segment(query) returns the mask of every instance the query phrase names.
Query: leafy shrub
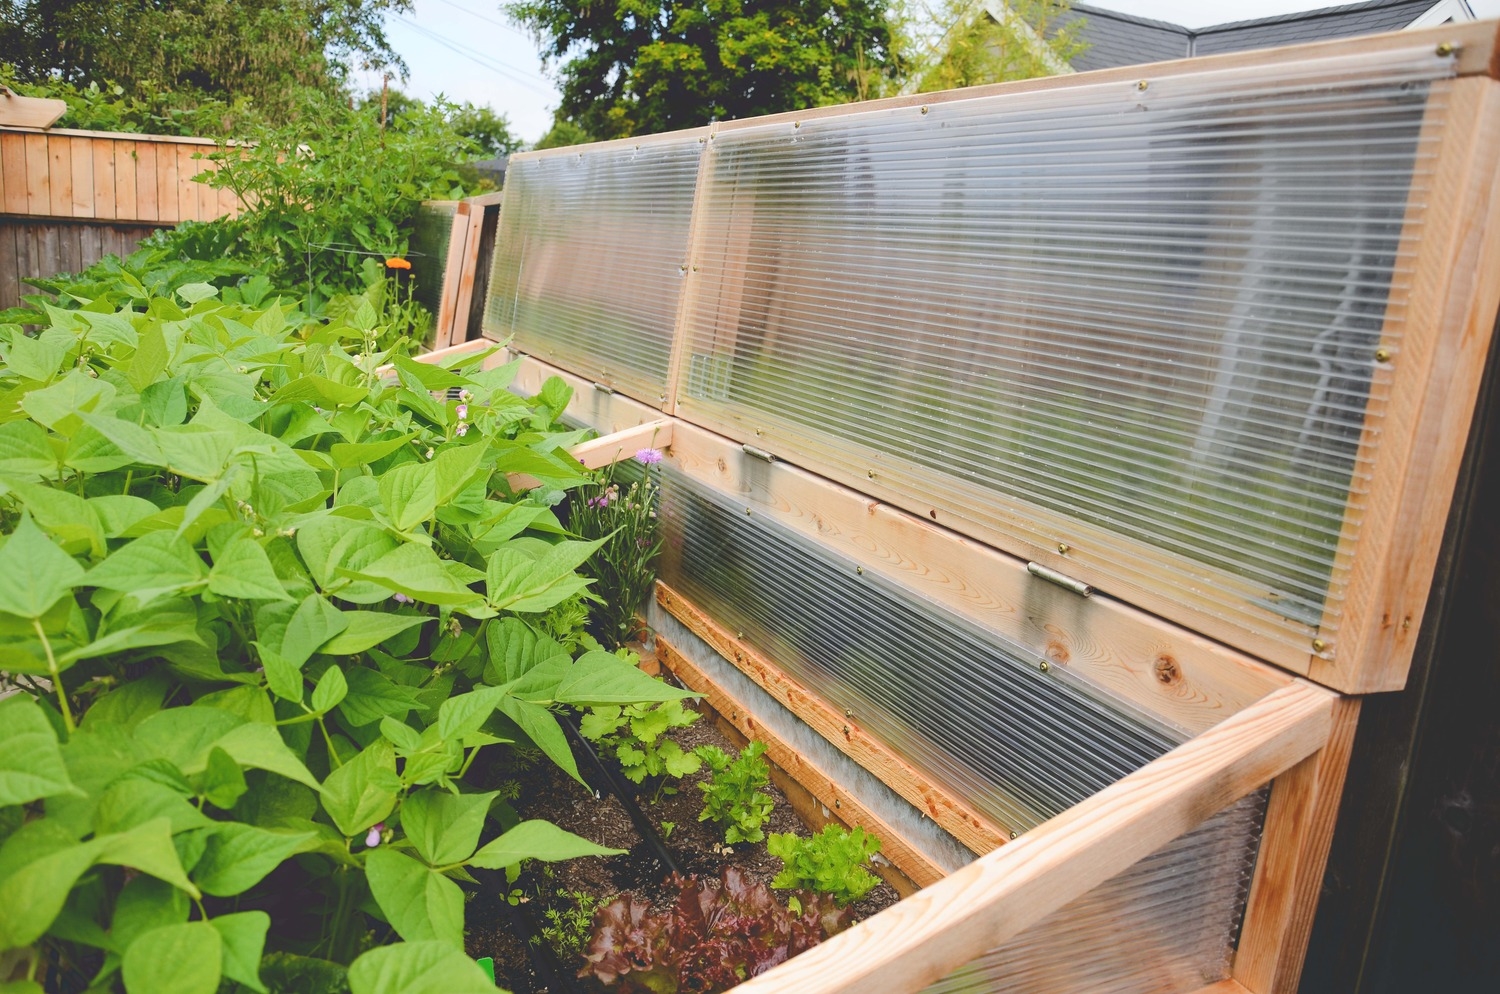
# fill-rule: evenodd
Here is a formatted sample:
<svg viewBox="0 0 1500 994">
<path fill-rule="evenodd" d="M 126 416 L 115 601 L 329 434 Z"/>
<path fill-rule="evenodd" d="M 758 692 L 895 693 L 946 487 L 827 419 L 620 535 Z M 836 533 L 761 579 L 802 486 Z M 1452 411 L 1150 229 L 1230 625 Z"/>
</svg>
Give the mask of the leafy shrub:
<svg viewBox="0 0 1500 994">
<path fill-rule="evenodd" d="M 603 544 L 582 570 L 597 581 L 595 590 L 602 601 L 591 610 L 591 629 L 607 648 L 622 645 L 639 635 L 638 613 L 644 606 L 656 578 L 656 561 L 663 545 L 656 510 L 659 489 L 651 469 L 662 457 L 655 449 L 643 449 L 634 458 L 647 469 L 643 480 L 631 483 L 624 492 L 615 481 L 613 464 L 594 484 L 577 490 L 570 513 L 570 524 L 578 535 L 588 540 L 603 540 Z"/>
<path fill-rule="evenodd" d="M 701 746 L 695 752 L 713 771 L 712 778 L 698 785 L 704 794 L 704 807 L 700 813 L 698 821 L 712 820 L 724 829 L 726 843 L 758 842 L 766 838 L 762 827 L 773 809 L 772 799 L 760 790 L 769 784 L 769 767 L 763 756 L 767 748 L 763 742 L 752 741 L 733 760 L 725 751 L 714 746 Z"/>
<path fill-rule="evenodd" d="M 566 538 L 549 505 L 586 479 L 564 448 L 578 437 L 554 429 L 567 389 L 554 381 L 533 401 L 508 393 L 509 366 L 485 370 L 480 356 L 443 368 L 367 349 L 380 332 L 372 306 L 320 323 L 255 279 L 234 290 L 189 282 L 162 296 L 122 269 L 117 281 L 58 288 L 76 309 L 51 306 L 39 335 L 0 324 L 0 658 L 14 695 L 0 702 L 0 958 L 55 990 L 177 991 L 216 989 L 222 979 L 259 990 L 258 965 L 272 951 L 279 987 L 299 991 L 326 987 L 345 970 L 352 994 L 396 994 L 395 976 L 415 974 L 450 993 L 486 990 L 482 971 L 462 954 L 464 893 L 470 870 L 611 852 L 542 821 L 520 822 L 503 799 L 468 782 L 478 755 L 527 741 L 576 778 L 577 768 L 553 709 L 684 697 L 612 653 L 568 650 L 524 621 L 588 589 L 575 569 L 597 546 Z M 512 493 L 509 473 L 542 480 L 540 490 Z M 396 370 L 388 384 L 376 372 L 388 360 Z M 452 387 L 466 400 L 436 399 Z"/>
<path fill-rule="evenodd" d="M 224 144 L 209 156 L 220 168 L 196 177 L 212 187 L 232 189 L 243 208 L 237 220 L 212 222 L 234 232 L 234 255 L 265 271 L 278 285 L 293 287 L 310 296 L 313 310 L 338 293 L 360 293 L 365 287 L 361 264 L 367 258 L 405 257 L 409 244 L 408 222 L 423 199 L 453 199 L 465 194 L 453 164 L 476 151 L 471 142 L 452 129 L 443 106 L 413 106 L 382 130 L 378 116 L 319 98 L 307 100 L 294 121 L 280 125 L 260 125 L 250 130 L 248 143 Z"/>
<path fill-rule="evenodd" d="M 766 885 L 750 880 L 734 868 L 726 868 L 718 881 L 675 876 L 668 883 L 679 891 L 676 902 L 665 911 L 654 911 L 646 900 L 629 893 L 617 897 L 599 912 L 580 976 L 591 976 L 628 994 L 674 994 L 689 991 L 705 994 L 724 991 L 785 961 L 845 927 L 848 913 L 812 893 L 800 896 L 801 912 L 792 912 L 774 899 Z"/>
<path fill-rule="evenodd" d="M 862 900 L 880 881 L 866 869 L 869 859 L 882 848 L 879 839 L 858 827 L 852 830 L 830 824 L 808 839 L 789 833 L 771 833 L 767 840 L 768 853 L 783 860 L 784 867 L 772 881 L 773 888 L 803 890 L 829 895 L 841 906 Z"/>
<path fill-rule="evenodd" d="M 673 730 L 689 727 L 702 715 L 684 707 L 679 699 L 655 705 L 604 706 L 591 709 L 580 721 L 580 734 L 598 744 L 619 763 L 625 775 L 635 784 L 643 784 L 648 778 L 667 777 L 675 779 L 697 772 L 701 767 L 701 758 L 685 750 L 667 735 Z"/>
</svg>

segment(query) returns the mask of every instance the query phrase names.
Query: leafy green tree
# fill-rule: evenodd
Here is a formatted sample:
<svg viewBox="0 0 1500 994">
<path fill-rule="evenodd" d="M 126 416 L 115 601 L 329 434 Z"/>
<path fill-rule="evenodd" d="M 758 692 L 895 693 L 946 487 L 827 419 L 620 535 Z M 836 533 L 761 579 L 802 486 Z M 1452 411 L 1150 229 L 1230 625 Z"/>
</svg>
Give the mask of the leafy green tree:
<svg viewBox="0 0 1500 994">
<path fill-rule="evenodd" d="M 1058 17 L 1069 9 L 1068 0 L 1013 0 L 1005 4 L 976 3 L 972 0 L 948 0 L 938 18 L 948 28 L 927 51 L 913 56 L 912 74 L 920 93 L 1045 76 L 1068 71 L 1068 63 L 1088 46 L 1078 36 L 1085 22 L 1079 20 L 1060 25 Z"/>
<path fill-rule="evenodd" d="M 491 158 L 508 155 L 522 147 L 523 143 L 511 130 L 510 123 L 504 114 L 497 114 L 490 106 L 477 106 L 468 102 L 449 107 L 447 116 L 450 125 L 456 133 L 472 142 L 484 157 Z"/>
<path fill-rule="evenodd" d="M 691 4 L 676 0 L 620 0 L 615 4 L 599 4 L 586 0 L 518 0 L 505 6 L 511 16 L 534 32 L 548 58 L 561 66 L 562 96 L 559 116 L 596 138 L 613 138 L 700 125 L 717 118 L 739 118 L 855 100 L 882 93 L 893 84 L 898 68 L 886 5 L 872 0 L 835 0 L 830 4 L 793 0 L 706 0 Z"/>
<path fill-rule="evenodd" d="M 552 126 L 534 146 L 536 150 L 577 145 L 591 142 L 595 139 L 579 125 L 561 116 L 555 116 Z"/>
<path fill-rule="evenodd" d="M 383 16 L 388 10 L 411 10 L 411 0 L 0 0 L 0 62 L 10 63 L 21 82 L 61 81 L 85 86 L 117 84 L 132 92 L 149 83 L 164 91 L 189 92 L 229 102 L 244 96 L 266 111 L 286 110 L 296 89 L 336 90 L 342 84 L 347 61 L 374 68 L 402 65 L 384 35 Z"/>
</svg>

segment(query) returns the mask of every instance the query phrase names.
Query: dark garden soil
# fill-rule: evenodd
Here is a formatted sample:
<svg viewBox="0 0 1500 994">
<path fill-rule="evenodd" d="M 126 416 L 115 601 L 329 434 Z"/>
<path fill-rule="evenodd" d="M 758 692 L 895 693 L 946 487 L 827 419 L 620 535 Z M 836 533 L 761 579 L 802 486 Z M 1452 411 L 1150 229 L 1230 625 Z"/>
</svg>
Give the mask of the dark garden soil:
<svg viewBox="0 0 1500 994">
<path fill-rule="evenodd" d="M 601 845 L 628 851 L 622 856 L 584 858 L 529 869 L 519 882 L 532 920 L 543 924 L 547 907 L 568 910 L 574 903 L 569 895 L 582 891 L 603 903 L 628 890 L 664 907 L 676 899 L 676 891 L 664 887 L 667 872 L 635 830 L 624 806 L 599 782 L 598 797 L 544 760 L 522 776 L 518 809 L 524 818 L 543 818 Z M 715 878 L 730 865 L 767 885 L 781 868 L 781 861 L 767 853 L 764 842 L 725 846 L 715 824 L 698 820 L 703 794 L 697 785 L 710 777 L 707 768 L 676 783 L 676 793 L 656 796 L 649 781 L 637 800 L 683 873 Z M 468 908 L 467 950 L 473 957 L 494 957 L 498 985 L 519 994 L 600 994 L 611 990 L 593 979 L 573 979 L 583 961 L 577 953 L 556 956 L 573 987 L 551 986 L 536 972 L 516 929 L 524 926 L 499 894 L 480 894 Z M 674 736 L 685 750 L 712 744 L 733 754 L 737 751 L 706 716 Z M 775 805 L 765 831 L 812 834 L 774 783 L 766 788 Z M 852 909 L 851 922 L 866 918 L 898 901 L 898 894 L 883 882 Z M 586 758 L 579 755 L 579 768 L 593 785 Z"/>
</svg>

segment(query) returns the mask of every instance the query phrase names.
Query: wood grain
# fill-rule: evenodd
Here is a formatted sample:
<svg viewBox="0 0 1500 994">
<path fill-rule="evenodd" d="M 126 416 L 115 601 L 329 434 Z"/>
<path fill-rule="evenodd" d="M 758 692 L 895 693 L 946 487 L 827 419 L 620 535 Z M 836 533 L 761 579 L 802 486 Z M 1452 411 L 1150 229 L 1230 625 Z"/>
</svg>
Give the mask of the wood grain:
<svg viewBox="0 0 1500 994">
<path fill-rule="evenodd" d="M 9 132 L 0 132 L 0 172 L 5 175 L 4 195 L 0 195 L 0 210 L 6 213 L 23 214 L 28 212 L 27 193 L 27 161 L 25 139 L 22 135 Z"/>
<path fill-rule="evenodd" d="M 96 216 L 94 172 L 94 152 L 92 140 L 69 140 L 71 161 L 71 198 L 69 216 L 77 218 L 91 218 Z"/>
<path fill-rule="evenodd" d="M 48 169 L 48 213 L 56 217 L 69 217 L 72 212 L 72 155 L 71 140 L 64 138 L 52 139 L 47 137 L 46 141 Z"/>
<path fill-rule="evenodd" d="M 782 667 L 742 641 L 665 583 L 657 582 L 656 602 L 811 728 L 977 854 L 987 853 L 1010 841 L 1011 830 L 956 797 L 914 767 L 885 744 L 865 731 L 855 716 L 848 716 L 824 700 L 817 692 L 789 675 Z"/>
<path fill-rule="evenodd" d="M 115 143 L 107 139 L 87 139 L 92 155 L 92 175 L 93 185 L 92 200 L 93 216 L 105 219 L 115 219 L 119 217 L 116 200 L 116 178 L 114 165 Z"/>
<path fill-rule="evenodd" d="M 1249 657 L 1102 594 L 1084 599 L 1028 574 L 1026 562 L 780 460 L 770 465 L 746 456 L 741 446 L 724 437 L 681 421 L 675 431 L 671 465 L 695 480 L 749 501 L 780 522 L 936 601 L 1056 665 L 1063 667 L 1194 735 L 1288 682 L 1289 677 Z"/>
<path fill-rule="evenodd" d="M 921 886 L 943 879 L 945 872 L 893 827 L 871 811 L 842 784 L 757 720 L 753 712 L 731 693 L 680 652 L 670 641 L 658 635 L 656 641 L 658 660 L 689 689 L 702 694 L 709 705 L 747 739 L 763 742 L 767 748 L 767 758 L 807 791 L 822 807 L 836 813 L 832 819 L 847 825 L 863 827 L 882 841 L 882 853 L 905 875 Z"/>
<path fill-rule="evenodd" d="M 1355 734 L 1360 702 L 1359 698 L 1339 698 L 1333 704 L 1331 733 L 1325 746 L 1276 779 L 1269 801 L 1256 869 L 1233 969 L 1233 976 L 1252 994 L 1296 994 L 1309 942 Z"/>
<path fill-rule="evenodd" d="M 457 206 L 450 222 L 450 231 L 440 304 L 435 320 L 435 345 L 440 342 L 443 347 L 462 341 L 462 337 L 455 339 L 454 334 L 460 283 L 463 272 L 470 224 L 469 206 L 461 201 Z"/>
<path fill-rule="evenodd" d="M 115 179 L 115 217 L 124 220 L 135 220 L 139 217 L 137 209 L 137 181 L 136 177 L 137 159 L 134 144 L 122 141 L 113 141 L 113 167 Z"/>
<path fill-rule="evenodd" d="M 464 227 L 459 275 L 452 319 L 448 331 L 449 343 L 467 340 L 469 333 L 469 321 L 478 274 L 478 267 L 486 215 L 486 206 L 471 198 L 460 205 L 467 209 L 468 224 Z"/>
<path fill-rule="evenodd" d="M 606 435 L 662 419 L 662 412 L 656 408 L 616 392 L 597 389 L 593 383 L 577 375 L 511 349 L 507 354 L 512 358 L 521 357 L 521 362 L 512 389 L 524 396 L 530 396 L 539 391 L 544 381 L 554 376 L 562 380 L 573 392 L 566 414 Z M 483 344 L 494 345 L 493 341 L 485 340 Z"/>
<path fill-rule="evenodd" d="M 136 160 L 136 207 L 139 219 L 151 221 L 163 220 L 159 200 L 157 178 L 157 146 L 151 143 L 137 144 L 132 152 Z"/>
<path fill-rule="evenodd" d="M 65 100 L 52 98 L 25 97 L 15 93 L 6 87 L 0 86 L 0 126 L 47 129 L 67 111 Z"/>
<path fill-rule="evenodd" d="M 1002 943 L 1303 760 L 1329 740 L 1335 694 L 1300 681 L 1282 689 L 1005 846 L 777 968 L 734 988 L 737 994 L 913 994 Z"/>
<path fill-rule="evenodd" d="M 27 202 L 26 213 L 37 215 L 47 215 L 51 213 L 50 179 L 51 165 L 48 155 L 47 139 L 45 135 L 37 134 L 25 134 L 24 139 L 26 166 L 26 188 Z"/>
<path fill-rule="evenodd" d="M 1389 398 L 1381 425 L 1366 431 L 1359 456 L 1374 461 L 1336 636 L 1327 652 L 1310 658 L 1308 676 L 1351 694 L 1402 688 L 1423 616 L 1500 299 L 1500 82 L 1478 77 L 1454 81 L 1447 98 L 1444 146 L 1431 176 L 1417 259 L 1408 291 L 1391 302 L 1407 316 L 1401 339 L 1393 355 Z"/>
</svg>

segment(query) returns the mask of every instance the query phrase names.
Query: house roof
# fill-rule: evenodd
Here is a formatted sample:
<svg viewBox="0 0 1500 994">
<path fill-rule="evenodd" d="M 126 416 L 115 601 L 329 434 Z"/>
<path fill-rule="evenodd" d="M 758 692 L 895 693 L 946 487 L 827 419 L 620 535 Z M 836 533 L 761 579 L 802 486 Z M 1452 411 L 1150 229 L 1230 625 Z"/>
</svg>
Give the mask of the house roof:
<svg viewBox="0 0 1500 994">
<path fill-rule="evenodd" d="M 1086 22 L 1080 36 L 1091 46 L 1071 62 L 1080 71 L 1145 63 L 1185 57 L 1276 46 L 1402 29 L 1436 6 L 1440 0 L 1366 0 L 1362 2 L 1193 29 L 1078 2 L 1052 22 L 1059 28 L 1083 18 Z"/>
</svg>

